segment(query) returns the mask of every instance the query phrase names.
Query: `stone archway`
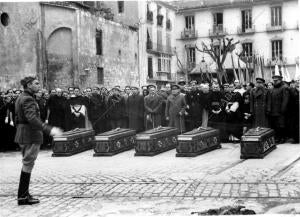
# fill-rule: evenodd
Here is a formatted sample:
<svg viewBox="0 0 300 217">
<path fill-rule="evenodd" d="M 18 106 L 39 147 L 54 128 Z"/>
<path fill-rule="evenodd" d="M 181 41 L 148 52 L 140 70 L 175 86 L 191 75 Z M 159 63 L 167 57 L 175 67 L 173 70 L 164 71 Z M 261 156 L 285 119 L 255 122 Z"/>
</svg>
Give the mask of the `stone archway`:
<svg viewBox="0 0 300 217">
<path fill-rule="evenodd" d="M 72 30 L 69 28 L 63 27 L 55 30 L 51 33 L 47 41 L 47 53 L 48 63 L 47 78 L 47 82 L 48 88 L 52 89 L 56 87 L 60 87 L 65 88 L 69 86 L 73 85 L 73 69 L 72 34 Z"/>
</svg>

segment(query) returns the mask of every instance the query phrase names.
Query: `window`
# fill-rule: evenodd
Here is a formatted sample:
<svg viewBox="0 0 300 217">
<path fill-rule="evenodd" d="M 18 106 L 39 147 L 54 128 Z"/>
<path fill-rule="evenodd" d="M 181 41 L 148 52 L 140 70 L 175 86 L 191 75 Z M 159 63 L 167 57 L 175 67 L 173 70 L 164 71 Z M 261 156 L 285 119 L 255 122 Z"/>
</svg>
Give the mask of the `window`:
<svg viewBox="0 0 300 217">
<path fill-rule="evenodd" d="M 188 48 L 188 57 L 187 58 L 189 63 L 195 63 L 196 57 L 195 48 Z"/>
<path fill-rule="evenodd" d="M 214 19 L 214 25 L 223 25 L 223 13 L 214 13 L 214 17 L 213 15 Z"/>
<path fill-rule="evenodd" d="M 252 29 L 252 12 L 249 8 L 249 10 L 243 10 L 242 13 L 242 32 L 245 32 L 246 29 Z"/>
<path fill-rule="evenodd" d="M 279 6 L 275 7 L 272 7 L 271 10 L 271 26 L 281 26 L 282 24 L 282 20 L 281 7 Z"/>
<path fill-rule="evenodd" d="M 282 40 L 274 40 L 276 41 L 272 41 L 272 60 L 282 60 Z"/>
<path fill-rule="evenodd" d="M 149 78 L 153 78 L 153 68 L 152 57 L 148 57 L 148 76 Z"/>
<path fill-rule="evenodd" d="M 98 84 L 104 84 L 104 76 L 103 67 L 97 67 L 97 76 Z"/>
<path fill-rule="evenodd" d="M 246 57 L 252 57 L 252 43 L 244 43 L 242 44 L 243 50 L 243 56 Z"/>
<path fill-rule="evenodd" d="M 194 16 L 186 16 L 185 19 L 185 25 L 186 29 L 194 29 L 194 24 L 195 26 L 194 20 Z"/>
<path fill-rule="evenodd" d="M 118 1 L 118 13 L 124 13 L 124 1 Z"/>
<path fill-rule="evenodd" d="M 96 55 L 101 55 L 103 54 L 102 49 L 102 30 L 96 30 Z"/>
<path fill-rule="evenodd" d="M 171 70 L 171 60 L 169 56 L 168 55 L 164 55 L 162 54 L 158 59 L 158 72 L 169 72 L 170 74 Z"/>
</svg>

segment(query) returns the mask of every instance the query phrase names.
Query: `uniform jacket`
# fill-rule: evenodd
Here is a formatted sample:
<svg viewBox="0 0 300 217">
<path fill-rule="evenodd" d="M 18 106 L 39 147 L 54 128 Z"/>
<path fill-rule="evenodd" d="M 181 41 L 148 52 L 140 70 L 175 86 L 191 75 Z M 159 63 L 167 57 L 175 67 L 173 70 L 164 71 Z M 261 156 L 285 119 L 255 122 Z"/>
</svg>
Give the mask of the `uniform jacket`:
<svg viewBox="0 0 300 217">
<path fill-rule="evenodd" d="M 284 115 L 284 114 L 286 111 L 288 103 L 289 97 L 289 93 L 287 88 L 283 86 L 282 82 L 280 85 L 276 86 L 274 84 L 274 88 L 270 90 L 269 89 L 269 93 L 267 97 L 267 112 L 272 116 L 279 116 Z"/>
<path fill-rule="evenodd" d="M 50 126 L 42 122 L 40 118 L 40 112 L 39 107 L 32 93 L 26 90 L 17 98 L 15 105 L 15 118 L 17 126 L 17 129 L 15 137 L 15 142 L 21 144 L 43 144 L 43 131 L 50 135 L 51 128 Z"/>
</svg>

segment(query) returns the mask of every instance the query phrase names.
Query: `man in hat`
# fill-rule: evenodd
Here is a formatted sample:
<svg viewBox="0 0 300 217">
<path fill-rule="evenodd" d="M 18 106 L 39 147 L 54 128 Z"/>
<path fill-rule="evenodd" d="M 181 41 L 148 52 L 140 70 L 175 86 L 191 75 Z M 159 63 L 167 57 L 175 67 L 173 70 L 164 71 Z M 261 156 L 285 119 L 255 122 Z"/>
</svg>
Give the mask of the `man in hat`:
<svg viewBox="0 0 300 217">
<path fill-rule="evenodd" d="M 256 88 L 252 89 L 250 92 L 250 114 L 252 115 L 253 119 L 253 126 L 256 127 L 268 127 L 267 108 L 267 97 L 268 91 L 265 87 L 265 80 L 262 78 L 256 78 Z"/>
<path fill-rule="evenodd" d="M 178 81 L 178 86 L 179 84 L 180 88 L 181 93 L 185 93 L 184 87 L 186 84 L 186 82 L 183 78 Z"/>
<path fill-rule="evenodd" d="M 202 116 L 202 109 L 203 109 L 201 101 L 201 97 L 202 93 L 201 91 L 197 89 L 197 81 L 193 80 L 190 82 L 191 86 L 191 91 L 190 91 L 186 93 L 186 98 L 187 108 L 186 110 L 188 114 L 186 118 L 186 125 L 187 131 L 189 131 L 195 128 L 197 128 L 201 126 Z"/>
<path fill-rule="evenodd" d="M 275 142 L 279 144 L 284 143 L 285 141 L 284 128 L 285 130 L 285 114 L 287 109 L 289 94 L 288 90 L 284 86 L 282 80 L 282 76 L 277 74 L 276 74 L 272 77 L 274 85 L 274 88 L 269 90 L 269 93 L 267 97 L 267 112 L 269 116 L 270 127 L 275 130 Z"/>
<path fill-rule="evenodd" d="M 187 106 L 186 102 L 185 97 L 181 92 L 180 94 L 180 86 L 178 85 L 172 85 L 171 89 L 172 93 L 167 99 L 165 114 L 167 120 L 169 120 L 169 126 L 171 127 L 175 127 L 180 130 L 181 133 L 185 132 L 185 115 L 187 115 L 186 110 L 186 106 Z"/>
<path fill-rule="evenodd" d="M 241 95 L 242 97 L 243 95 L 246 91 L 241 84 L 239 80 L 235 80 L 234 82 L 234 86 L 235 86 L 234 92 L 239 92 Z"/>
<path fill-rule="evenodd" d="M 161 126 L 161 117 L 163 98 L 159 95 L 157 93 L 156 86 L 154 85 L 148 85 L 149 95 L 147 95 L 144 99 L 145 114 L 146 116 L 145 124 L 146 130 L 151 129 L 156 127 Z"/>
<path fill-rule="evenodd" d="M 41 121 L 40 116 L 39 108 L 37 103 L 33 95 L 38 92 L 40 88 L 39 81 L 34 77 L 26 77 L 20 81 L 24 89 L 24 91 L 18 98 L 15 105 L 17 130 L 15 137 L 15 142 L 19 144 L 21 148 L 22 152 L 22 162 L 23 164 L 20 179 L 18 191 L 18 205 L 30 205 L 34 204 L 39 203 L 38 199 L 32 197 L 29 192 L 29 186 L 31 175 L 32 170 L 39 151 L 40 150 L 40 146 L 43 142 L 43 131 L 53 136 L 61 135 L 62 131 L 56 127 L 52 127 Z"/>
<path fill-rule="evenodd" d="M 134 86 L 132 86 L 131 89 L 131 93 L 128 97 L 127 106 L 128 116 L 129 124 L 129 128 L 136 130 L 137 133 L 143 131 L 144 127 L 144 98 L 141 94 L 140 96 L 139 88 Z"/>
</svg>

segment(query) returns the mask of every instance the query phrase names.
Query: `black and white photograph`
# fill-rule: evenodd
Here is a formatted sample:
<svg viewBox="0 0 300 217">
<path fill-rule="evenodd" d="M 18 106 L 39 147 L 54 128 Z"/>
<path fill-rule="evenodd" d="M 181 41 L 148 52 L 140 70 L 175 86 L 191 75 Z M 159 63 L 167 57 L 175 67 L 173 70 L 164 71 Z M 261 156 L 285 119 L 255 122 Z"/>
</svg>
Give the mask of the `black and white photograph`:
<svg viewBox="0 0 300 217">
<path fill-rule="evenodd" d="M 194 216 L 252 215 L 267 216 L 300 215 L 300 149 L 299 134 L 300 34 L 299 30 L 300 8 L 298 0 L 174 0 L 76 1 L 0 0 L 0 217 L 33 217 Z"/>
</svg>

